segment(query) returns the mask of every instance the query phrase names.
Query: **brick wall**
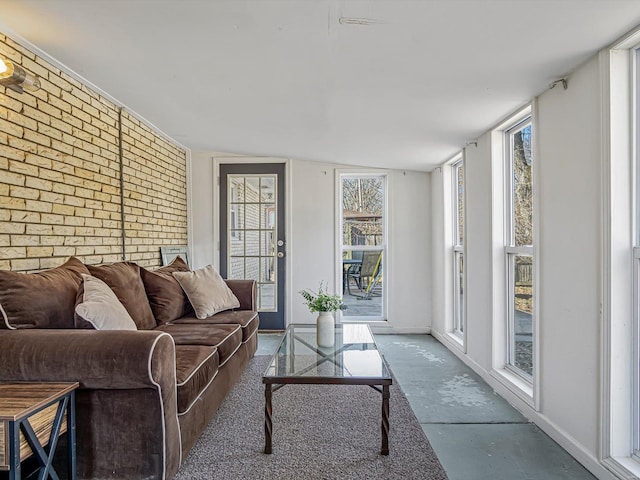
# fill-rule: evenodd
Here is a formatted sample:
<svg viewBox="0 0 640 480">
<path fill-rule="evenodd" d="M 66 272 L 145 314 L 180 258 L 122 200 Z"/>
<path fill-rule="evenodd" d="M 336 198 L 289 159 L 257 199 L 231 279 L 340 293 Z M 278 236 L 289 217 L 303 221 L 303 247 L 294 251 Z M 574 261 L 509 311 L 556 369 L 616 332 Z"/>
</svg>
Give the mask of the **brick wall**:
<svg viewBox="0 0 640 480">
<path fill-rule="evenodd" d="M 91 264 L 119 261 L 122 257 L 122 214 L 120 204 L 121 186 L 124 196 L 124 225 L 126 258 L 146 266 L 160 265 L 160 245 L 187 244 L 186 167 L 186 152 L 125 111 L 122 116 L 123 179 L 120 178 L 119 112 L 116 105 L 0 33 L 0 54 L 38 76 L 42 85 L 41 90 L 20 94 L 0 86 L 0 269 L 23 271 L 44 269 L 59 265 L 69 256 L 74 255 Z"/>
</svg>

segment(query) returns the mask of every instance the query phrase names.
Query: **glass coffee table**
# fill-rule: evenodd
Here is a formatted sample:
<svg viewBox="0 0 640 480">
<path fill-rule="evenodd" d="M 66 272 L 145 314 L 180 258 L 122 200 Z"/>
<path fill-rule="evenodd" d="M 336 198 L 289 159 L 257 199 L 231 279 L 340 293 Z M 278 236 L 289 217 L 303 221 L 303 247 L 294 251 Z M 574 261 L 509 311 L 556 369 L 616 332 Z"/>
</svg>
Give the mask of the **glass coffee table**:
<svg viewBox="0 0 640 480">
<path fill-rule="evenodd" d="M 265 444 L 264 453 L 272 454 L 272 393 L 289 384 L 363 385 L 369 386 L 382 394 L 381 455 L 388 455 L 389 411 L 390 386 L 392 379 L 388 366 L 378 350 L 369 326 L 361 324 L 338 324 L 335 328 L 333 347 L 319 347 L 316 340 L 316 326 L 305 324 L 290 324 L 261 379 L 265 385 Z"/>
</svg>

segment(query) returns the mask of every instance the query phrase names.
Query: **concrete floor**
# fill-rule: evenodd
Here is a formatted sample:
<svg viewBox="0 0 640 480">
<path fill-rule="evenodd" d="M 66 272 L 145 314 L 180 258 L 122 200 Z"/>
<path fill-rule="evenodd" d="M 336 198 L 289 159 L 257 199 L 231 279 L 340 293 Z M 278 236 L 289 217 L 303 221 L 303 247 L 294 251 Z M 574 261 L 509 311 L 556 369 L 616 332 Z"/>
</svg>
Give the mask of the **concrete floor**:
<svg viewBox="0 0 640 480">
<path fill-rule="evenodd" d="M 408 399 L 432 446 L 451 480 L 549 480 L 564 479 L 586 480 L 595 478 L 547 435 L 527 420 L 489 387 L 484 381 L 434 338 L 428 335 L 376 335 L 376 342 Z M 280 339 L 279 334 L 259 334 L 258 355 L 268 355 L 273 353 Z"/>
</svg>

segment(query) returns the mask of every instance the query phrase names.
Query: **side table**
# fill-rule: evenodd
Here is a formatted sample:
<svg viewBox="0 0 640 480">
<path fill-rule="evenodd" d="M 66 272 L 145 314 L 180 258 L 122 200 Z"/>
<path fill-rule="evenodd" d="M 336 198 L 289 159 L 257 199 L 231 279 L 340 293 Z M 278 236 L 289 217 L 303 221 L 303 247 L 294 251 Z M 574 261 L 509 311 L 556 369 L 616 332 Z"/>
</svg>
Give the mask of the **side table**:
<svg viewBox="0 0 640 480">
<path fill-rule="evenodd" d="M 0 383 L 0 470 L 9 470 L 9 480 L 20 480 L 21 476 L 20 461 L 34 454 L 41 468 L 38 479 L 59 478 L 52 465 L 52 463 L 59 436 L 66 431 L 68 435 L 68 478 L 76 480 L 75 391 L 79 385 L 76 381 L 72 383 Z"/>
</svg>

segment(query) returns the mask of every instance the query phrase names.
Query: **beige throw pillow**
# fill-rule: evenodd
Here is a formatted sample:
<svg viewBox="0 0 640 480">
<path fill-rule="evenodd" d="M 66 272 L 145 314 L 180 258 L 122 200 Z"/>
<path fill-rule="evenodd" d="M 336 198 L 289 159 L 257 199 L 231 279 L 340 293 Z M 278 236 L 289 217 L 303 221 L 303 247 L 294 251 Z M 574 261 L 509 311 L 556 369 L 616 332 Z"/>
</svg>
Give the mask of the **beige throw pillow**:
<svg viewBox="0 0 640 480">
<path fill-rule="evenodd" d="M 182 287 L 195 311 L 197 319 L 204 319 L 219 312 L 240 307 L 239 301 L 213 266 L 210 265 L 201 269 L 189 272 L 173 272 L 172 274 Z"/>
<path fill-rule="evenodd" d="M 136 324 L 110 287 L 103 281 L 90 275 L 82 274 L 83 282 L 83 297 L 81 303 L 76 304 L 75 311 L 76 316 L 89 323 L 97 330 L 137 330 Z"/>
</svg>

